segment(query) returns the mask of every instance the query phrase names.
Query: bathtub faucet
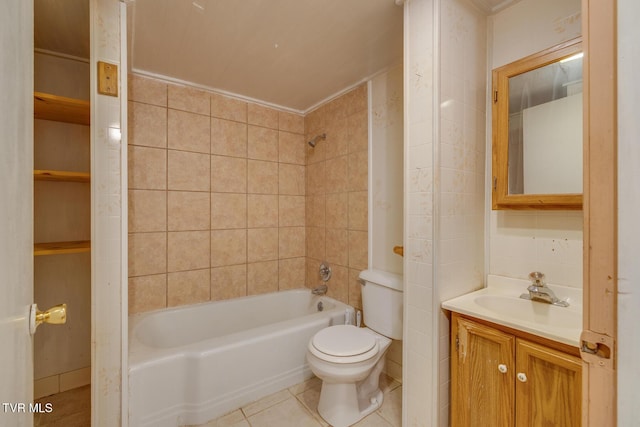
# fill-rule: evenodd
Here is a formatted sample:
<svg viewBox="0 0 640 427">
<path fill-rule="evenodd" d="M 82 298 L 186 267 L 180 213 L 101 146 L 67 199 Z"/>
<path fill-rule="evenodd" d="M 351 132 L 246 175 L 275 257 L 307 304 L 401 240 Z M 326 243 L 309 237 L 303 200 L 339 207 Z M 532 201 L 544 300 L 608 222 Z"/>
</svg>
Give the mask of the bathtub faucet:
<svg viewBox="0 0 640 427">
<path fill-rule="evenodd" d="M 322 285 L 312 289 L 312 294 L 317 295 L 324 295 L 326 294 L 328 290 L 328 286 L 326 284 L 322 284 Z"/>
</svg>

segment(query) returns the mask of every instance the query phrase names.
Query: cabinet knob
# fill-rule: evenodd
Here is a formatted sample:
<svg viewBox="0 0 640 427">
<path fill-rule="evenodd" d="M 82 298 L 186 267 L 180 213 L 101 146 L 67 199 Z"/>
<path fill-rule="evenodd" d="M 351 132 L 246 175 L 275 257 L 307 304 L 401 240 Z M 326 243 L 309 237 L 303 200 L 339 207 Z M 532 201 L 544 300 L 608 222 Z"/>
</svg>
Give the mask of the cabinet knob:
<svg viewBox="0 0 640 427">
<path fill-rule="evenodd" d="M 507 372 L 507 366 L 504 364 L 499 364 L 498 367 L 499 372 L 503 373 L 503 374 Z"/>
<path fill-rule="evenodd" d="M 519 373 L 517 373 L 517 379 L 522 382 L 526 382 L 527 380 L 527 378 L 525 374 L 521 372 Z"/>
</svg>

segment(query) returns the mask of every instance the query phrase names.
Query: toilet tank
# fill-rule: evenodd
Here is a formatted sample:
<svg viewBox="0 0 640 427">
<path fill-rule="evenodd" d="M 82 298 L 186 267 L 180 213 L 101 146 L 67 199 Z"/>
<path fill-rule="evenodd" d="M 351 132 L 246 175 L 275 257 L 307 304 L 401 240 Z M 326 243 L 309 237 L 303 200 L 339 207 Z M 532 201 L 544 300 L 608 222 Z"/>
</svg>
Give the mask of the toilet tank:
<svg viewBox="0 0 640 427">
<path fill-rule="evenodd" d="M 403 285 L 402 276 L 400 275 L 379 270 L 365 270 L 360 273 L 364 321 L 367 327 L 387 337 L 394 339 L 402 339 L 403 319 Z"/>
</svg>

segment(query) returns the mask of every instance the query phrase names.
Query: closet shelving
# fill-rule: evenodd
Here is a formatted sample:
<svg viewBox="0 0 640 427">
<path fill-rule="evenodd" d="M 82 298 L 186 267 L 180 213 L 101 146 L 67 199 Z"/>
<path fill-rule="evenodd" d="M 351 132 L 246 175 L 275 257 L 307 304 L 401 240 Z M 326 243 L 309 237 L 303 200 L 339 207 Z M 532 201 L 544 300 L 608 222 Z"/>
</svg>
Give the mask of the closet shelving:
<svg viewBox="0 0 640 427">
<path fill-rule="evenodd" d="M 88 101 L 70 98 L 39 92 L 34 92 L 34 118 L 89 126 L 90 122 L 90 105 Z M 34 243 L 34 256 L 90 252 L 90 241 L 69 241 L 65 242 Z M 73 182 L 82 183 L 90 183 L 90 173 L 81 172 L 50 170 L 34 170 L 34 180 L 41 181 Z"/>
<path fill-rule="evenodd" d="M 53 170 L 34 170 L 34 179 L 41 181 L 52 181 L 75 182 L 90 182 L 90 174 L 82 172 L 61 171 Z"/>
<path fill-rule="evenodd" d="M 90 104 L 88 101 L 70 98 L 54 95 L 38 92 L 34 92 L 34 118 L 39 119 L 56 121 L 84 125 L 90 125 Z"/>
<path fill-rule="evenodd" d="M 37 243 L 34 246 L 34 255 L 37 256 L 46 255 L 65 254 L 86 252 L 90 251 L 90 241 L 70 241 L 68 242 L 59 242 Z"/>
</svg>

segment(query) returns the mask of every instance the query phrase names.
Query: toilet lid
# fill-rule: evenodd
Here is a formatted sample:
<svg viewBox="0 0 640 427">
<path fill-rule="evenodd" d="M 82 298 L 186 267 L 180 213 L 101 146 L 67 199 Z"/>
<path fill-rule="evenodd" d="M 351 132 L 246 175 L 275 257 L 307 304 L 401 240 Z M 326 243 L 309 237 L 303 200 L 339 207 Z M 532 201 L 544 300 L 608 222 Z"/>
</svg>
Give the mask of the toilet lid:
<svg viewBox="0 0 640 427">
<path fill-rule="evenodd" d="M 352 325 L 338 325 L 323 329 L 313 336 L 312 345 L 319 351 L 328 355 L 339 357 L 347 357 L 359 355 L 371 351 L 376 345 L 376 340 L 374 336 L 366 332 L 361 328 L 356 327 Z"/>
</svg>

